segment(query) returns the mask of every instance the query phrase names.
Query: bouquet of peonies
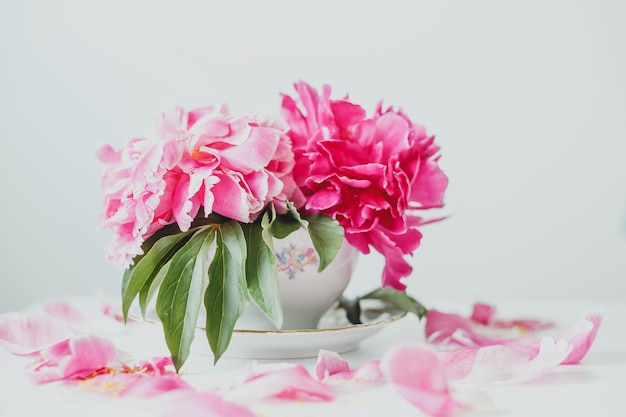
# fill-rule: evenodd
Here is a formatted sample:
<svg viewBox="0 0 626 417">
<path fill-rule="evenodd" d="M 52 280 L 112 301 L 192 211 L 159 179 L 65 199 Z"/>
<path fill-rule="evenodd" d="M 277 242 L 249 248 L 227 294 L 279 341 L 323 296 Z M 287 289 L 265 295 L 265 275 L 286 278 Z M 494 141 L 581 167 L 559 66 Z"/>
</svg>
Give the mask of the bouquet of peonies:
<svg viewBox="0 0 626 417">
<path fill-rule="evenodd" d="M 304 82 L 294 84 L 299 97 L 282 96 L 282 120 L 256 115 L 232 117 L 224 107 L 206 107 L 189 110 L 176 108 L 159 116 L 154 138 L 133 138 L 119 152 L 106 144 L 97 153 L 105 166 L 103 177 L 104 209 L 99 225 L 112 231 L 114 237 L 107 251 L 108 259 L 126 269 L 121 290 L 124 318 L 137 297 L 143 312 L 154 295 L 168 346 L 177 370 L 187 359 L 201 305 L 207 306 L 206 335 L 217 362 L 228 346 L 236 322 L 251 300 L 279 327 L 282 319 L 272 238 L 282 239 L 302 227 L 308 231 L 319 258 L 319 271 L 327 267 L 345 240 L 365 255 L 373 248 L 385 257 L 381 286 L 405 291 L 402 281 L 413 270 L 404 258 L 419 247 L 421 234 L 418 228 L 427 221 L 419 215 L 422 210 L 442 207 L 447 178 L 438 166 L 439 148 L 422 127 L 415 124 L 401 111 L 379 106 L 370 117 L 362 107 L 345 99 L 330 99 L 331 89 L 325 85 L 320 93 Z"/>
</svg>

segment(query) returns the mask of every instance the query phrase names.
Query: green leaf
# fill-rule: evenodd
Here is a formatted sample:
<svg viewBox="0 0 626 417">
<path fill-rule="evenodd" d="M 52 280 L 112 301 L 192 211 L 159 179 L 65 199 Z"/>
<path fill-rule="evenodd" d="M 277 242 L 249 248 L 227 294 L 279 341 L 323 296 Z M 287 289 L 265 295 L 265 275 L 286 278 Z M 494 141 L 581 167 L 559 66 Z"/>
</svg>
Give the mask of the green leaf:
<svg viewBox="0 0 626 417">
<path fill-rule="evenodd" d="M 131 265 L 126 269 L 124 271 L 122 281 L 121 291 L 122 297 L 127 290 L 130 279 L 133 273 L 136 266 L 136 263 L 135 265 Z"/>
<path fill-rule="evenodd" d="M 154 278 L 151 282 L 147 282 L 140 291 L 139 296 L 139 303 L 141 310 L 142 314 L 144 317 L 147 310 L 148 305 L 151 300 L 156 293 L 165 277 L 169 268 L 171 264 L 171 260 L 162 267 Z"/>
<path fill-rule="evenodd" d="M 156 311 L 163 325 L 166 343 L 172 356 L 173 364 L 178 372 L 188 357 L 190 346 L 193 340 L 207 278 L 206 259 L 209 249 L 215 238 L 215 228 L 208 228 L 195 233 L 183 247 L 179 249 L 172 259 L 159 291 L 157 298 Z"/>
<path fill-rule="evenodd" d="M 215 364 L 226 350 L 230 342 L 236 321 L 243 313 L 248 305 L 249 299 L 245 274 L 246 252 L 246 241 L 240 224 L 234 220 L 217 226 L 217 242 L 215 256 L 209 268 L 209 283 L 205 296 L 205 306 L 207 311 L 206 326 L 206 335 L 214 356 Z"/>
<path fill-rule="evenodd" d="M 270 207 L 270 213 L 271 217 L 269 223 L 271 234 L 278 239 L 282 239 L 294 232 L 300 229 L 300 227 L 306 227 L 307 223 L 300 216 L 293 203 L 288 202 L 287 205 L 288 211 L 283 214 L 276 214 L 273 204 Z"/>
<path fill-rule="evenodd" d="M 391 305 L 403 311 L 406 311 L 414 314 L 421 319 L 426 315 L 427 309 L 419 302 L 410 296 L 404 291 L 397 290 L 391 287 L 387 286 L 375 290 L 359 298 L 362 299 L 375 299 Z"/>
<path fill-rule="evenodd" d="M 273 248 L 273 236 L 271 230 L 271 224 L 274 218 L 275 212 L 273 216 L 268 210 L 261 216 L 261 228 L 262 232 L 261 235 L 264 241 L 268 246 Z"/>
<path fill-rule="evenodd" d="M 322 271 L 330 264 L 337 254 L 342 245 L 344 238 L 344 229 L 338 222 L 325 215 L 319 214 L 311 214 L 304 217 L 308 222 L 308 231 L 312 241 L 313 245 L 317 252 L 320 260 L 318 268 L 318 272 Z"/>
<path fill-rule="evenodd" d="M 191 237 L 198 229 L 193 229 L 186 232 L 163 237 L 154 243 L 146 254 L 142 256 L 138 262 L 132 267 L 128 269 L 124 276 L 123 283 L 122 306 L 124 319 L 127 320 L 128 311 L 138 293 L 139 293 L 145 285 L 149 286 L 161 269 Z"/>
<path fill-rule="evenodd" d="M 246 271 L 247 288 L 252 299 L 272 322 L 279 329 L 282 325 L 283 316 L 281 304 L 276 265 L 276 258 L 273 247 L 273 241 L 269 235 L 269 245 L 263 234 L 270 235 L 267 229 L 268 224 L 265 214 L 261 220 L 250 224 L 242 224 L 247 246 Z"/>
</svg>

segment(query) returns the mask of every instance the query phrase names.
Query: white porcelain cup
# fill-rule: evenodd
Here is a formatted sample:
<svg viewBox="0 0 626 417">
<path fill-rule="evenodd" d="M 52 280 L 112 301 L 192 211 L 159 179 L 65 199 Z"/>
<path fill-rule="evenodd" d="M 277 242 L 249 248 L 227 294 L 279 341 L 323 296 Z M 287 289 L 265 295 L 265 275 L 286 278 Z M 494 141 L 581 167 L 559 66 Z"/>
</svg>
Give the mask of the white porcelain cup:
<svg viewBox="0 0 626 417">
<path fill-rule="evenodd" d="M 283 315 L 283 324 L 281 328 L 277 329 L 252 300 L 249 306 L 237 322 L 235 328 L 239 330 L 286 330 L 315 329 L 321 317 L 338 300 L 350 281 L 358 256 L 358 251 L 344 240 L 342 246 L 334 260 L 324 271 L 318 274 L 319 257 L 315 251 L 308 233 L 305 229 L 300 229 L 284 239 L 274 239 L 274 249 L 277 257 L 278 277 Z"/>
</svg>

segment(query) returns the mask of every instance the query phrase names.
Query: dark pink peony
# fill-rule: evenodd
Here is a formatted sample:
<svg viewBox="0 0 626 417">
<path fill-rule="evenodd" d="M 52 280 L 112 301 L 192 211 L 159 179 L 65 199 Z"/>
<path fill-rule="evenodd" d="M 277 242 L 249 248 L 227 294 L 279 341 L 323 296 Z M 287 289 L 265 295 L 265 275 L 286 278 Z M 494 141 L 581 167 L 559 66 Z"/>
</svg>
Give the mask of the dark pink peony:
<svg viewBox="0 0 626 417">
<path fill-rule="evenodd" d="M 304 82 L 294 84 L 299 96 L 297 101 L 285 94 L 282 104 L 283 115 L 290 127 L 289 135 L 292 141 L 295 157 L 294 178 L 304 197 L 304 211 L 325 214 L 335 219 L 344 227 L 348 242 L 363 253 L 369 253 L 371 247 L 384 255 L 386 262 L 381 283 L 402 290 L 406 288 L 400 279 L 409 275 L 412 269 L 403 257 L 419 247 L 421 236 L 418 227 L 426 222 L 416 211 L 442 207 L 448 179 L 438 166 L 439 148 L 423 127 L 416 125 L 402 112 L 390 108 L 383 110 L 380 104 L 372 117 L 367 117 L 365 109 L 345 99 L 330 100 L 330 86 L 324 86 L 320 94 Z"/>
</svg>

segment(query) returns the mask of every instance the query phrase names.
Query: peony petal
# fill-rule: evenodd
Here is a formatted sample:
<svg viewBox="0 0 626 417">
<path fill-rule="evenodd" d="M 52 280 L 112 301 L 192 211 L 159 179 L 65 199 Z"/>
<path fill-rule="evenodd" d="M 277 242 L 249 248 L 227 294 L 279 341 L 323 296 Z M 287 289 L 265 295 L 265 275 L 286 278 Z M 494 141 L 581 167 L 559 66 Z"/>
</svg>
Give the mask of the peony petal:
<svg viewBox="0 0 626 417">
<path fill-rule="evenodd" d="M 13 354 L 26 355 L 37 353 L 71 337 L 73 333 L 68 327 L 48 316 L 38 314 L 24 315 L 16 313 L 8 313 L 0 315 L 0 345 Z"/>
<path fill-rule="evenodd" d="M 193 388 L 181 378 L 177 375 L 170 375 L 148 376 L 137 374 L 118 374 L 112 374 L 109 383 L 121 383 L 125 381 L 120 380 L 120 376 L 134 376 L 135 378 L 129 378 L 122 384 L 125 388 L 120 394 L 127 396 L 155 397 L 167 392 L 178 390 L 193 390 Z"/>
<path fill-rule="evenodd" d="M 490 326 L 496 328 L 508 329 L 515 328 L 524 331 L 532 331 L 549 328 L 554 326 L 553 322 L 534 319 L 525 319 L 503 320 L 496 317 L 496 308 L 492 305 L 484 303 L 475 303 L 470 318 L 473 322 L 487 326 Z"/>
<path fill-rule="evenodd" d="M 471 320 L 479 324 L 488 325 L 491 320 L 495 314 L 496 308 L 490 304 L 482 303 L 474 303 L 472 313 L 470 317 Z"/>
<path fill-rule="evenodd" d="M 427 340 L 432 343 L 449 345 L 468 348 L 473 348 L 503 343 L 505 339 L 496 339 L 480 334 L 474 330 L 473 322 L 457 314 L 441 312 L 435 309 L 432 309 L 427 312 L 426 319 L 425 330 Z"/>
<path fill-rule="evenodd" d="M 163 412 L 160 416 L 167 417 L 194 416 L 227 417 L 255 417 L 253 413 L 243 406 L 226 401 L 218 396 L 207 392 L 201 392 L 185 389 L 178 389 L 163 394 L 158 397 L 158 401 L 163 401 Z"/>
<path fill-rule="evenodd" d="M 192 135 L 199 136 L 208 136 L 212 138 L 218 138 L 227 136 L 230 131 L 230 127 L 226 115 L 222 114 L 212 107 L 205 107 L 194 109 L 189 111 L 188 118 L 188 124 L 187 128 Z"/>
<path fill-rule="evenodd" d="M 157 118 L 156 129 L 157 133 L 161 138 L 166 140 L 177 139 L 184 139 L 185 131 L 187 127 L 188 114 L 183 107 L 175 107 L 164 112 Z"/>
<path fill-rule="evenodd" d="M 338 353 L 322 349 L 318 353 L 317 361 L 315 367 L 315 375 L 319 380 L 323 380 L 329 376 L 343 373 L 350 372 L 350 367 L 348 362 L 342 358 Z"/>
<path fill-rule="evenodd" d="M 331 103 L 331 107 L 335 122 L 341 126 L 345 127 L 357 124 L 365 118 L 366 114 L 365 110 L 360 106 L 345 100 L 333 100 Z"/>
<path fill-rule="evenodd" d="M 106 316 L 110 317 L 120 324 L 124 324 L 125 323 L 122 311 L 121 306 L 117 304 L 106 303 L 102 307 L 102 313 Z"/>
<path fill-rule="evenodd" d="M 323 210 L 333 206 L 341 201 L 341 195 L 336 189 L 332 188 L 326 188 L 328 189 L 321 190 L 310 196 L 308 198 L 305 206 L 308 210 L 317 211 Z"/>
<path fill-rule="evenodd" d="M 59 321 L 64 323 L 72 330 L 77 333 L 86 333 L 93 334 L 94 332 L 103 333 L 112 333 L 122 331 L 124 328 L 123 319 L 120 312 L 117 319 L 113 316 L 105 313 L 105 310 L 90 306 L 78 305 L 77 303 L 69 301 L 65 299 L 50 299 L 41 303 L 41 308 L 50 316 Z"/>
<path fill-rule="evenodd" d="M 113 343 L 106 339 L 93 336 L 76 336 L 42 351 L 40 360 L 33 365 L 31 374 L 36 383 L 45 383 L 59 380 L 74 379 L 88 376 L 89 374 L 102 368 L 115 359 L 117 351 Z"/>
<path fill-rule="evenodd" d="M 303 365 L 290 365 L 264 371 L 258 371 L 253 363 L 249 368 L 244 382 L 225 394 L 224 399 L 246 402 L 271 398 L 277 398 L 295 400 L 318 401 L 332 401 L 335 397 L 335 392 L 325 384 L 312 378 Z"/>
<path fill-rule="evenodd" d="M 222 149 L 220 153 L 222 166 L 246 174 L 264 169 L 271 161 L 278 147 L 279 139 L 282 133 L 280 130 L 272 128 L 254 126 L 250 131 L 248 138 L 241 144 L 237 146 L 233 146 Z"/>
<path fill-rule="evenodd" d="M 393 156 L 398 154 L 402 151 L 409 148 L 409 143 L 408 139 L 409 131 L 409 126 L 406 120 L 402 117 L 393 113 L 387 113 L 376 119 L 376 127 L 375 140 L 378 142 L 383 144 L 383 151 L 382 160 L 387 161 Z"/>
<path fill-rule="evenodd" d="M 319 122 L 320 118 L 319 110 L 321 110 L 319 97 L 316 90 L 306 83 L 304 82 L 299 82 L 294 84 L 294 86 L 300 97 L 303 107 L 304 112 L 303 115 L 309 136 L 319 130 L 320 126 Z"/>
<path fill-rule="evenodd" d="M 561 363 L 571 350 L 571 346 L 564 340 L 555 341 L 549 338 L 545 338 L 540 341 L 538 352 L 529 353 L 511 346 L 503 345 L 496 345 L 484 347 L 477 349 L 465 349 L 446 352 L 437 352 L 448 377 L 452 380 L 461 380 L 475 384 L 523 382 L 541 375 L 553 369 Z"/>
<path fill-rule="evenodd" d="M 463 379 L 470 373 L 474 365 L 479 349 L 474 349 L 469 348 L 465 349 L 461 349 L 438 351 L 437 355 L 440 361 L 448 379 L 451 381 Z"/>
<path fill-rule="evenodd" d="M 381 363 L 381 367 L 388 381 L 399 394 L 412 404 L 424 412 L 432 416 L 449 416 L 463 409 L 464 405 L 456 401 L 450 394 L 447 380 L 443 369 L 434 351 L 416 344 L 403 344 L 395 347 L 386 353 Z"/>
<path fill-rule="evenodd" d="M 320 350 L 315 368 L 315 374 L 317 378 L 325 383 L 334 387 L 338 387 L 347 388 L 352 390 L 359 389 L 383 383 L 385 379 L 380 369 L 380 361 L 376 360 L 366 362 L 360 366 L 355 370 L 351 370 L 348 362 L 335 352 L 324 350 Z"/>
<path fill-rule="evenodd" d="M 305 118 L 299 110 L 296 102 L 290 97 L 283 94 L 282 97 L 281 112 L 284 119 L 289 123 L 290 129 L 289 136 L 291 139 L 293 144 L 294 150 L 297 150 L 305 148 L 308 139 L 310 135 L 306 124 Z"/>
<path fill-rule="evenodd" d="M 566 364 L 577 364 L 583 359 L 593 344 L 602 321 L 602 314 L 599 312 L 591 312 L 585 316 L 585 319 L 577 326 L 569 330 L 564 336 L 572 346 L 572 350 L 566 359 L 561 363 Z"/>
<path fill-rule="evenodd" d="M 440 208 L 444 206 L 443 199 L 448 183 L 447 177 L 434 161 L 421 161 L 419 171 L 411 185 L 411 190 L 409 196 L 410 201 L 419 202 L 419 207 L 424 208 Z"/>
<path fill-rule="evenodd" d="M 385 377 L 381 370 L 379 360 L 372 360 L 364 363 L 355 370 L 352 374 L 352 380 L 359 383 L 377 384 L 385 382 Z"/>
<path fill-rule="evenodd" d="M 100 145 L 96 151 L 96 154 L 100 161 L 106 164 L 118 164 L 121 160 L 121 152 L 114 150 L 109 144 Z"/>
<path fill-rule="evenodd" d="M 154 397 L 166 392 L 179 389 L 193 389 L 177 375 L 166 372 L 165 367 L 172 364 L 171 357 L 157 357 L 149 361 L 141 361 L 137 364 L 130 366 L 124 363 L 114 363 L 100 368 L 85 376 L 75 379 L 80 386 L 84 389 L 124 396 L 129 395 L 145 397 Z"/>
<path fill-rule="evenodd" d="M 69 324 L 72 323 L 85 323 L 88 319 L 86 314 L 74 304 L 64 299 L 53 299 L 42 302 L 41 306 L 44 311 L 52 317 Z"/>
<path fill-rule="evenodd" d="M 219 181 L 211 187 L 211 191 L 214 196 L 213 207 L 214 212 L 226 217 L 246 223 L 250 223 L 250 205 L 248 199 L 248 194 L 242 185 L 243 179 L 234 174 L 216 173 L 215 174 Z"/>
<path fill-rule="evenodd" d="M 199 192 L 201 188 L 205 183 L 208 178 L 212 177 L 213 171 L 213 167 L 202 166 L 195 169 L 188 174 L 183 174 L 176 185 L 174 193 L 172 197 L 172 213 L 181 231 L 187 231 L 190 227 L 193 220 L 197 214 L 200 208 L 201 200 Z"/>
<path fill-rule="evenodd" d="M 474 312 L 472 316 L 474 320 L 464 318 L 456 314 L 445 313 L 432 309 L 427 313 L 425 329 L 427 340 L 432 343 L 467 348 L 475 348 L 494 345 L 504 345 L 525 353 L 530 359 L 541 353 L 542 339 L 530 337 L 525 331 L 550 327 L 553 323 L 529 319 L 506 322 L 494 320 L 490 311 L 481 307 L 482 311 Z M 583 321 L 566 332 L 553 335 L 554 340 L 565 340 L 570 348 L 567 357 L 563 358 L 562 364 L 576 364 L 587 354 L 595 339 L 602 320 L 602 314 L 598 312 L 593 312 L 586 315 Z M 510 335 L 511 328 L 524 330 L 518 337 L 505 336 L 499 337 L 494 337 L 490 334 L 507 331 Z M 489 325 L 478 324 L 478 322 L 489 320 Z"/>
</svg>

